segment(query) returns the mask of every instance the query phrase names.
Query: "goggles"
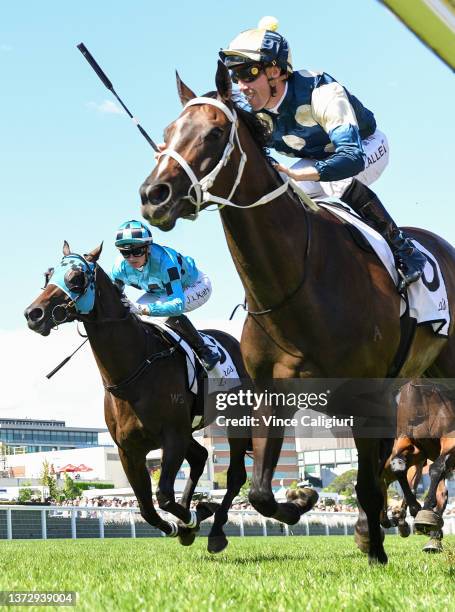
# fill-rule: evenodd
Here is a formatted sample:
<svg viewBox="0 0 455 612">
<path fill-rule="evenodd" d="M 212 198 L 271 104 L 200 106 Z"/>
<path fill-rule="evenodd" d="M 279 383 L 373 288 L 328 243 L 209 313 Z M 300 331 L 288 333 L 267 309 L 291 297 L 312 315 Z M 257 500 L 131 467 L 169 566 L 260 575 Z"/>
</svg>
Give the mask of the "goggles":
<svg viewBox="0 0 455 612">
<path fill-rule="evenodd" d="M 139 257 L 143 256 L 146 252 L 148 247 L 146 246 L 139 246 L 141 247 L 136 247 L 128 249 L 119 249 L 120 252 L 125 259 L 127 259 L 132 256 L 133 257 Z"/>
<path fill-rule="evenodd" d="M 239 80 L 249 83 L 254 81 L 262 74 L 264 70 L 264 66 L 260 64 L 245 64 L 247 65 L 240 66 L 231 70 L 231 77 L 233 82 L 237 84 Z"/>
</svg>

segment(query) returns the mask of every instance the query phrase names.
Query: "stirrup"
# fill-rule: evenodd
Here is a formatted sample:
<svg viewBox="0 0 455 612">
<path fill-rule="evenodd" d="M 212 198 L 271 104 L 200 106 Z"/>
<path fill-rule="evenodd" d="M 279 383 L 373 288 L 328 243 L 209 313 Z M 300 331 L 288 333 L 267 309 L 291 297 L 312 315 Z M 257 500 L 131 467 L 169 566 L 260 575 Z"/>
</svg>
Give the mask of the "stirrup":
<svg viewBox="0 0 455 612">
<path fill-rule="evenodd" d="M 399 281 L 397 287 L 398 292 L 402 293 L 406 290 L 408 286 L 415 282 L 419 280 L 422 275 L 423 271 L 415 270 L 410 273 L 405 273 L 401 268 L 397 266 L 396 268 L 399 276 Z"/>
<path fill-rule="evenodd" d="M 205 370 L 208 372 L 212 370 L 220 360 L 220 356 L 218 352 L 212 351 L 209 347 L 205 347 L 206 350 L 200 351 L 198 352 L 198 356 Z"/>
</svg>

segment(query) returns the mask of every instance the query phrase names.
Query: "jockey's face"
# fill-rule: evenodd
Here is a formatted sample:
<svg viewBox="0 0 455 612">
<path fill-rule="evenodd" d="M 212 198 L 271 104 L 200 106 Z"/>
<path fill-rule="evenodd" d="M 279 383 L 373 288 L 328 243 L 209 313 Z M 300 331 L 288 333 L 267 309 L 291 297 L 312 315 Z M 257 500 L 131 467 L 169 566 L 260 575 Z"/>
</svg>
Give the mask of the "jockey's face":
<svg viewBox="0 0 455 612">
<path fill-rule="evenodd" d="M 239 77 L 238 84 L 240 92 L 245 95 L 251 107 L 254 111 L 258 111 L 264 108 L 273 108 L 276 103 L 276 98 L 271 96 L 271 87 L 268 79 L 277 77 L 281 73 L 278 67 L 268 67 L 261 73 L 256 80 L 248 82 L 242 81 Z M 280 81 L 278 87 L 282 84 Z"/>
<path fill-rule="evenodd" d="M 140 268 L 146 264 L 147 258 L 147 247 L 129 247 L 131 248 L 119 249 L 121 254 L 131 267 L 136 269 Z"/>
<path fill-rule="evenodd" d="M 147 256 L 145 253 L 143 256 L 137 257 L 131 256 L 128 258 L 128 262 L 132 267 L 136 269 L 140 268 L 144 266 L 146 262 Z"/>
</svg>

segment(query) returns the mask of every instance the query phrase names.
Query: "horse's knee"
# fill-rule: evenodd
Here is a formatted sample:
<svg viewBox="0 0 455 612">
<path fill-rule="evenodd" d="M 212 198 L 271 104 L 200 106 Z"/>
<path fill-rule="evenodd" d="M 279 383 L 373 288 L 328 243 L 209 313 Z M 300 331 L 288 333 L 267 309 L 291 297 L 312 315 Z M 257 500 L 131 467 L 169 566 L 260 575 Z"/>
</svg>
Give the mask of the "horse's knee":
<svg viewBox="0 0 455 612">
<path fill-rule="evenodd" d="M 277 503 L 274 498 L 273 494 L 270 489 L 253 488 L 249 491 L 249 501 L 258 512 L 264 516 L 273 516 L 276 510 Z"/>
</svg>

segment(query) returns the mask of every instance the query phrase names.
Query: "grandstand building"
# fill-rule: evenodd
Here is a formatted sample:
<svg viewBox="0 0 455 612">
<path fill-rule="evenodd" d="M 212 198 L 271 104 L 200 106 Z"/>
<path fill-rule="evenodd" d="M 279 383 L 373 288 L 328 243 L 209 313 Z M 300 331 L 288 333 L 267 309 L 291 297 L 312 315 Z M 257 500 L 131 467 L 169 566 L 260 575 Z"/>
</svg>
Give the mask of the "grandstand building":
<svg viewBox="0 0 455 612">
<path fill-rule="evenodd" d="M 0 418 L 0 443 L 7 445 L 10 453 L 14 454 L 51 451 L 78 448 L 87 448 L 99 446 L 98 435 L 107 429 L 68 427 L 64 421 L 48 420 L 14 419 Z"/>
<path fill-rule="evenodd" d="M 285 437 L 283 443 L 281 452 L 272 483 L 272 488 L 288 487 L 294 482 L 298 482 L 300 478 L 299 476 L 298 457 L 296 449 L 296 441 L 294 437 Z M 228 439 L 226 437 L 216 436 L 205 436 L 201 441 L 209 452 L 208 465 L 208 478 L 216 483 L 218 475 L 222 472 L 226 472 L 229 466 L 230 456 Z M 253 466 L 253 461 L 252 456 L 247 455 L 245 459 L 245 463 L 247 474 L 247 478 L 251 479 Z"/>
<path fill-rule="evenodd" d="M 314 486 L 319 487 L 326 487 L 339 475 L 349 470 L 358 468 L 358 461 L 357 452 L 353 438 L 342 438 L 328 437 L 326 438 L 313 438 L 305 439 L 297 438 L 296 443 L 300 478 L 307 481 Z"/>
</svg>

